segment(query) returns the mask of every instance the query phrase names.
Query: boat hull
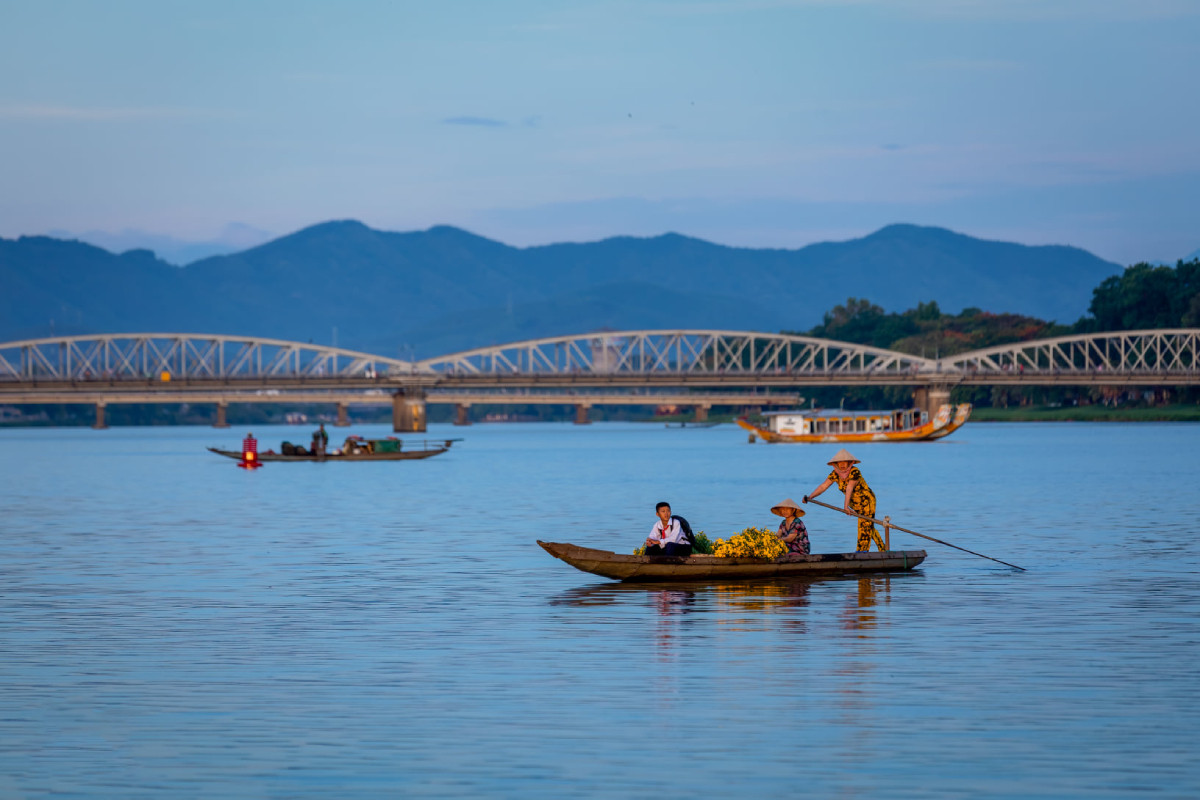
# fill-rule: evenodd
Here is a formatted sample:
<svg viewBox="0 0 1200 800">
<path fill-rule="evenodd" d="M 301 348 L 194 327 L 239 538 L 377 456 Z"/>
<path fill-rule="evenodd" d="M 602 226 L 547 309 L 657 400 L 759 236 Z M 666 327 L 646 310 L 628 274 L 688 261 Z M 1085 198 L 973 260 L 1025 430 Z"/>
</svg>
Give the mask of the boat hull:
<svg viewBox="0 0 1200 800">
<path fill-rule="evenodd" d="M 966 403 L 956 406 L 953 418 L 947 426 L 931 434 L 927 439 L 937 439 L 948 435 L 956 430 L 966 423 L 970 416 L 973 407 L 972 404 Z"/>
<path fill-rule="evenodd" d="M 970 414 L 970 404 L 959 405 L 957 413 L 951 405 L 942 405 L 933 419 L 922 425 L 907 430 L 852 433 L 848 432 L 807 434 L 792 434 L 778 433 L 754 424 L 743 418 L 737 419 L 737 424 L 768 443 L 836 443 L 845 444 L 877 442 L 921 441 L 940 438 L 954 431 L 964 423 Z"/>
<path fill-rule="evenodd" d="M 538 544 L 553 556 L 582 571 L 608 578 L 628 582 L 746 580 L 804 576 L 812 577 L 881 572 L 901 572 L 911 570 L 923 562 L 927 554 L 924 550 L 802 555 L 791 554 L 775 559 L 739 558 L 723 558 L 707 555 L 694 555 L 686 558 L 625 555 L 566 543 L 545 542 L 538 540 Z"/>
<path fill-rule="evenodd" d="M 380 461 L 411 460 L 428 458 L 446 452 L 450 445 L 433 449 L 367 454 L 328 454 L 322 457 L 314 455 L 299 456 L 270 453 L 259 453 L 256 458 L 260 462 L 303 462 Z M 243 453 L 210 447 L 207 450 L 220 455 L 240 461 Z"/>
</svg>

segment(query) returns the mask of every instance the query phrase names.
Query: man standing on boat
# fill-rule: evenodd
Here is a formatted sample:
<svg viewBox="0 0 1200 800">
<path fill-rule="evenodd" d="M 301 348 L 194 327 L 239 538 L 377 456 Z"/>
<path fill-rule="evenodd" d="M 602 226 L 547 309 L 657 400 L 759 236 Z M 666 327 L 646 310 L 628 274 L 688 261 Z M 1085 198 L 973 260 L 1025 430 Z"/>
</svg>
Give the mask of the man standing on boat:
<svg viewBox="0 0 1200 800">
<path fill-rule="evenodd" d="M 326 455 L 327 446 L 329 438 L 322 421 L 319 425 L 319 429 L 313 433 L 312 442 L 312 448 L 315 455 L 322 458 Z"/>
<path fill-rule="evenodd" d="M 681 523 L 681 518 L 672 516 L 670 504 L 665 502 L 659 502 L 656 506 L 656 513 L 658 520 L 653 527 L 650 535 L 645 542 L 645 555 L 660 556 L 673 556 L 686 557 L 692 555 L 692 547 L 686 536 Z"/>
</svg>

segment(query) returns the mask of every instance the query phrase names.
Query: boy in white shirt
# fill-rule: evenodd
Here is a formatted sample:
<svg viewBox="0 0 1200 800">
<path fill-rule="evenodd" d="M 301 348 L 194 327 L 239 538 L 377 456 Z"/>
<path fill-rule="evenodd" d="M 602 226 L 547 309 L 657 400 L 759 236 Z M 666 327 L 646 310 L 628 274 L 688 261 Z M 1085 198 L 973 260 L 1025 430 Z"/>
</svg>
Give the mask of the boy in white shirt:
<svg viewBox="0 0 1200 800">
<path fill-rule="evenodd" d="M 672 516 L 670 504 L 666 502 L 659 502 L 656 506 L 656 513 L 658 520 L 653 527 L 650 535 L 646 540 L 645 554 L 653 556 L 675 556 L 686 557 L 691 555 L 692 547 L 684 532 L 681 522 L 681 518 Z"/>
</svg>

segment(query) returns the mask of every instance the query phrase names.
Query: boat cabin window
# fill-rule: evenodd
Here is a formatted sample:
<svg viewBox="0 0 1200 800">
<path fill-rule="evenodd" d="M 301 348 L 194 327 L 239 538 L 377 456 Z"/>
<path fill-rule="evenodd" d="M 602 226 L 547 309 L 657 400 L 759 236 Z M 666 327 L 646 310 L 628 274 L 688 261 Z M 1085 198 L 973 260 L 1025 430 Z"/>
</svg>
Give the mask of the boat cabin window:
<svg viewBox="0 0 1200 800">
<path fill-rule="evenodd" d="M 865 432 L 867 428 L 867 420 L 864 418 L 860 418 L 856 420 L 856 424 L 855 428 L 857 432 Z"/>
</svg>

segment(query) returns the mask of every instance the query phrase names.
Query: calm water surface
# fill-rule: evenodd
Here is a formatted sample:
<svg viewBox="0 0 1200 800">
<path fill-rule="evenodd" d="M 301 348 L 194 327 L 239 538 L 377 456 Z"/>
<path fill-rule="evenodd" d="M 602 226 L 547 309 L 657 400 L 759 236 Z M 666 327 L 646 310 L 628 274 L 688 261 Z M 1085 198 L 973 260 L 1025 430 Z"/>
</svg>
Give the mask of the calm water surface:
<svg viewBox="0 0 1200 800">
<path fill-rule="evenodd" d="M 752 445 L 731 425 L 696 431 L 615 422 L 588 426 L 525 424 L 435 428 L 433 435 L 466 437 L 451 452 L 424 462 L 271 465 L 250 474 L 203 450 L 209 444 L 235 445 L 244 431 L 199 428 L 0 430 L 0 797 L 748 796 L 929 797 L 1194 797 L 1200 794 L 1200 424 L 971 424 L 941 443 L 854 446 L 885 513 L 900 524 L 1028 568 L 1025 573 L 898 533 L 892 546 L 930 551 L 920 571 L 901 576 L 720 585 L 627 587 L 576 571 L 538 549 L 536 538 L 628 551 L 643 540 L 661 498 L 714 538 L 776 521 L 766 509 L 786 496 L 798 499 L 822 480 L 835 447 Z M 816 553 L 853 550 L 854 524 L 835 512 L 813 507 L 806 519 Z M 281 427 L 255 430 L 264 448 L 309 432 Z"/>
</svg>

